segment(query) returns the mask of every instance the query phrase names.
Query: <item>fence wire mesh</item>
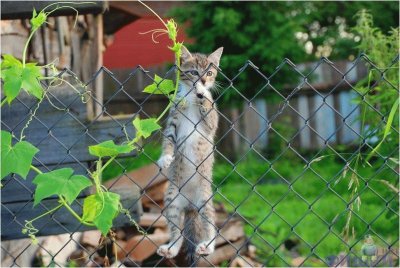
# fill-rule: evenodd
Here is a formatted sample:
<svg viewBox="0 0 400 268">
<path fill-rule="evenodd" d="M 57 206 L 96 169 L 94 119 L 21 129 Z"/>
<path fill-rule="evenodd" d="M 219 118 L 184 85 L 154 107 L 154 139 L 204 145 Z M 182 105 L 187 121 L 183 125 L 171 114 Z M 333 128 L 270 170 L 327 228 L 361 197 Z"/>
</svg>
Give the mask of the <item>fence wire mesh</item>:
<svg viewBox="0 0 400 268">
<path fill-rule="evenodd" d="M 216 228 L 216 251 L 208 256 L 199 256 L 186 266 L 367 266 L 398 266 L 398 174 L 398 124 L 390 123 L 389 112 L 395 100 L 386 98 L 385 93 L 392 90 L 398 96 L 398 85 L 389 79 L 389 71 L 398 74 L 398 55 L 386 69 L 379 68 L 365 55 L 361 55 L 352 62 L 339 66 L 325 58 L 309 66 L 297 66 L 286 58 L 271 75 L 266 75 L 248 60 L 235 76 L 229 76 L 220 71 L 217 91 L 214 100 L 217 105 L 220 124 L 213 152 L 216 158 L 213 176 L 213 196 L 206 202 L 213 202 L 217 212 Z M 122 180 L 127 188 L 136 186 L 140 198 L 131 199 L 127 209 L 139 207 L 134 216 L 146 233 L 142 236 L 135 227 L 127 226 L 114 229 L 114 237 L 106 243 L 86 241 L 80 225 L 67 225 L 60 218 L 67 212 L 61 210 L 51 214 L 38 226 L 39 234 L 46 234 L 50 228 L 53 234 L 63 234 L 57 241 L 42 236 L 36 246 L 29 239 L 13 240 L 24 235 L 13 235 L 12 230 L 22 230 L 28 209 L 31 216 L 38 215 L 32 207 L 34 190 L 29 177 L 26 182 L 14 174 L 2 180 L 2 240 L 2 266 L 104 266 L 106 254 L 118 266 L 176 266 L 182 263 L 157 256 L 154 250 L 168 241 L 164 211 L 169 204 L 163 201 L 164 188 L 160 186 L 160 177 L 168 176 L 159 167 L 154 174 L 143 169 L 155 163 L 160 154 L 160 139 L 165 133 L 161 131 L 140 143 L 136 154 L 116 159 L 105 173 L 103 179 L 111 192 Z M 2 108 L 2 129 L 12 132 L 18 138 L 23 131 L 27 139 L 44 152 L 35 158 L 35 166 L 47 171 L 66 166 L 73 166 L 79 173 L 89 176 L 89 172 L 95 168 L 95 160 L 87 158 L 86 146 L 96 144 L 110 136 L 117 143 L 134 137 L 131 122 L 137 115 L 147 118 L 160 111 L 167 102 L 152 94 L 140 94 L 130 88 L 130 83 L 139 77 L 145 83 L 153 81 L 152 74 L 139 66 L 122 80 L 105 68 L 101 68 L 87 84 L 82 85 L 70 70 L 64 70 L 58 76 L 70 82 L 59 85 L 46 85 L 46 97 L 39 110 L 37 101 L 22 95 L 9 107 Z M 99 79 L 106 81 L 112 93 L 104 100 L 91 90 Z M 367 156 L 381 140 L 385 128 L 389 129 L 382 146 L 367 163 Z M 133 112 L 120 116 L 117 108 L 130 106 Z M 177 67 L 173 67 L 163 77 L 172 79 Z M 43 211 L 52 209 L 45 204 L 40 204 Z M 280 72 L 291 73 L 285 79 Z M 76 206 L 81 207 L 82 203 L 78 199 Z M 397 113 L 393 122 L 399 122 Z M 192 122 L 195 127 L 200 122 Z"/>
</svg>

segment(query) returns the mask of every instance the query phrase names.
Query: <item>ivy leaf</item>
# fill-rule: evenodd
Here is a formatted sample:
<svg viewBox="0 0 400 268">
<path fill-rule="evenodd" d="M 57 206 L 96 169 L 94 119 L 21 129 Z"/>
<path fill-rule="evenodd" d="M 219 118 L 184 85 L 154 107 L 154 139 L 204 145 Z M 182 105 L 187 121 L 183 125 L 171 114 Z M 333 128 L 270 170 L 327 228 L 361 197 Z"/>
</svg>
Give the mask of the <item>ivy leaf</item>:
<svg viewBox="0 0 400 268">
<path fill-rule="evenodd" d="M 90 154 L 98 157 L 115 156 L 119 154 L 128 153 L 132 151 L 135 147 L 132 145 L 116 145 L 113 140 L 109 140 L 99 144 L 91 146 L 89 146 L 89 152 Z"/>
<path fill-rule="evenodd" d="M 145 138 L 149 137 L 153 132 L 161 128 L 161 127 L 157 122 L 155 118 L 151 118 L 142 120 L 138 117 L 137 117 L 133 120 L 133 124 L 137 131 L 137 135 L 143 136 Z"/>
<path fill-rule="evenodd" d="M 64 197 L 70 205 L 77 197 L 82 190 L 92 185 L 92 183 L 89 179 L 82 175 L 73 175 L 73 169 L 69 168 L 64 168 L 56 170 L 50 172 L 37 175 L 32 182 L 38 186 L 35 191 L 34 200 L 34 206 L 38 204 L 42 200 L 53 195 L 58 195 Z"/>
<path fill-rule="evenodd" d="M 107 235 L 108 232 L 112 226 L 113 219 L 118 215 L 119 210 L 120 196 L 117 194 L 110 192 L 103 192 L 91 195 L 85 198 L 83 206 L 83 213 L 82 220 L 89 222 L 93 222 L 103 235 Z"/>
<path fill-rule="evenodd" d="M 29 172 L 33 157 L 39 150 L 34 146 L 28 142 L 24 141 L 19 142 L 12 146 L 12 137 L 11 133 L 5 131 L 1 131 L 1 179 L 2 179 L 11 173 L 15 173 L 19 175 L 25 179 Z"/>
<path fill-rule="evenodd" d="M 153 83 L 145 87 L 145 88 L 143 91 L 143 92 L 153 94 L 160 94 L 167 95 L 174 91 L 175 89 L 175 87 L 173 81 L 169 79 L 163 79 L 157 75 L 155 75 Z"/>
</svg>

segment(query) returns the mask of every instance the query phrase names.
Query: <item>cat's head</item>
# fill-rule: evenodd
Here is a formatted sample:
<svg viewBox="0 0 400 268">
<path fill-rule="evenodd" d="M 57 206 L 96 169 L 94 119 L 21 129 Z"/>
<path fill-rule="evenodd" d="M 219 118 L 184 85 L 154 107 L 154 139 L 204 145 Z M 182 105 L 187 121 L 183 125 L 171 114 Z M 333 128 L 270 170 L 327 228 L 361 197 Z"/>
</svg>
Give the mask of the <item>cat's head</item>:
<svg viewBox="0 0 400 268">
<path fill-rule="evenodd" d="M 182 45 L 181 56 L 181 82 L 185 84 L 189 88 L 194 88 L 195 93 L 204 93 L 205 91 L 209 91 L 214 87 L 217 74 L 217 70 L 214 66 L 218 67 L 223 50 L 223 46 L 219 48 L 212 53 L 208 55 L 197 53 L 190 53 L 186 47 Z"/>
</svg>

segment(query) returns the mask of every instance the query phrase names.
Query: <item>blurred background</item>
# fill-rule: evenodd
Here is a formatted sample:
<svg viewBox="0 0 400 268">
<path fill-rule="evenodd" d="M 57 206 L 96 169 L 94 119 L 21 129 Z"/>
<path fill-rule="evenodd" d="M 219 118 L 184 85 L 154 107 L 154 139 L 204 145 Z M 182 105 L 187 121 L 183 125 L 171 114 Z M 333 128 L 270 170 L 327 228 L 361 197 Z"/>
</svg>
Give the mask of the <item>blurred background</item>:
<svg viewBox="0 0 400 268">
<path fill-rule="evenodd" d="M 216 146 L 216 162 L 214 170 L 214 201 L 226 214 L 239 216 L 242 221 L 247 244 L 254 246 L 251 257 L 255 263 L 270 266 L 294 266 L 357 265 L 348 258 L 345 263 L 338 261 L 340 256 L 361 258 L 366 236 L 372 237 L 382 256 L 390 256 L 376 266 L 398 266 L 399 213 L 398 192 L 398 112 L 395 107 L 398 99 L 399 5 L 396 1 L 338 2 L 323 1 L 237 2 L 228 1 L 208 2 L 145 1 L 165 20 L 172 18 L 178 23 L 178 38 L 193 52 L 210 53 L 220 46 L 224 46 L 215 98 L 221 113 Z M 169 102 L 165 96 L 149 96 L 141 92 L 155 74 L 173 80 L 173 54 L 167 47 L 170 43 L 165 35 L 152 42 L 151 35 L 144 33 L 162 26 L 157 18 L 136 1 L 109 1 L 79 16 L 75 27 L 71 14 L 50 18 L 50 22 L 35 39 L 29 57 L 43 65 L 57 58 L 58 69 L 69 68 L 84 81 L 88 81 L 102 65 L 113 74 L 102 71 L 91 86 L 98 101 L 87 109 L 90 116 L 121 117 L 138 113 L 143 117 L 158 115 Z M 159 133 L 145 141 L 142 150 L 134 157 L 122 159 L 107 168 L 104 175 L 105 181 L 123 176 L 130 172 L 137 172 L 155 162 L 161 153 Z M 2 53 L 20 54 L 28 32 L 26 23 L 9 10 L 1 22 Z M 217 265 L 228 266 L 234 257 L 221 260 Z M 144 212 L 151 212 L 154 207 L 144 208 Z M 138 71 L 139 65 L 150 72 Z"/>
</svg>

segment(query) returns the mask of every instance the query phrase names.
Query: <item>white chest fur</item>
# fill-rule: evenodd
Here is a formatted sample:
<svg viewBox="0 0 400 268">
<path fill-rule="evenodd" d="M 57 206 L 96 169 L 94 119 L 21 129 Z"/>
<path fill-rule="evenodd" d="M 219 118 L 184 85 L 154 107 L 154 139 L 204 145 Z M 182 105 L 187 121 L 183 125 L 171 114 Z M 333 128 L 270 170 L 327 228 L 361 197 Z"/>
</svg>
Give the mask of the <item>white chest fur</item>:
<svg viewBox="0 0 400 268">
<path fill-rule="evenodd" d="M 200 121 L 201 117 L 199 109 L 199 106 L 196 102 L 196 95 L 192 92 L 188 93 L 188 89 L 184 86 L 181 86 L 178 97 L 185 99 L 181 102 L 182 106 L 179 108 L 178 119 L 178 124 L 176 133 L 177 137 L 177 150 L 184 154 L 187 159 L 191 162 L 196 163 L 196 159 L 194 149 L 200 137 L 205 134 L 203 127 Z"/>
</svg>

